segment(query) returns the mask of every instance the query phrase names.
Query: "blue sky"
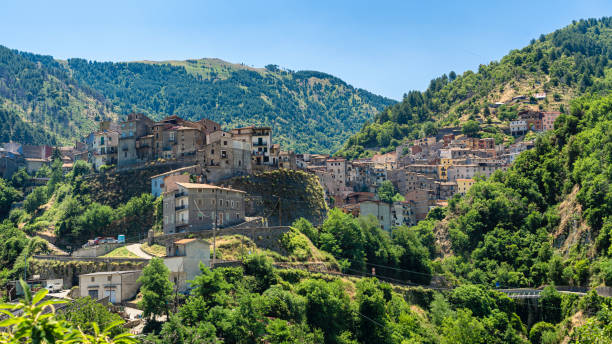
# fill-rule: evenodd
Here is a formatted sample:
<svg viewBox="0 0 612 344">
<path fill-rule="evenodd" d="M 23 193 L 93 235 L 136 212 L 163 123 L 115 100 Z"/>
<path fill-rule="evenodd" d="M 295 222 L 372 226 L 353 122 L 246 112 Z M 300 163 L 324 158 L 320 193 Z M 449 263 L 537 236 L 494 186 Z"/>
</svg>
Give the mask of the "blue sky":
<svg viewBox="0 0 612 344">
<path fill-rule="evenodd" d="M 3 3 L 0 12 L 0 44 L 20 50 L 51 55 L 57 58 L 79 57 L 102 61 L 160 60 L 217 57 L 228 61 L 262 67 L 270 63 L 294 70 L 317 70 L 335 75 L 355 86 L 396 99 L 411 89 L 424 90 L 432 78 L 453 70 L 459 73 L 503 56 L 511 49 L 523 47 L 531 39 L 567 25 L 574 19 L 612 15 L 612 1 L 332 1 L 303 0 L 299 1 L 134 1 L 126 0 L 82 1 L 15 1 L 11 4 Z"/>
</svg>

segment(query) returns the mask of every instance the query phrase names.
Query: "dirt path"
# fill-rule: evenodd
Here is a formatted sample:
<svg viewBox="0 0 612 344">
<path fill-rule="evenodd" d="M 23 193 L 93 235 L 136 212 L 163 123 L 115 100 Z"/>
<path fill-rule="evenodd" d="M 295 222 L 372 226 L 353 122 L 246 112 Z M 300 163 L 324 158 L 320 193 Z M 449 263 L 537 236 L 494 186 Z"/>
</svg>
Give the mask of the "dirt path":
<svg viewBox="0 0 612 344">
<path fill-rule="evenodd" d="M 133 253 L 139 257 L 142 258 L 148 259 L 152 259 L 153 257 L 143 251 L 142 250 L 140 246 L 142 245 L 140 244 L 131 244 L 126 246 L 126 249 L 132 253 Z"/>
</svg>

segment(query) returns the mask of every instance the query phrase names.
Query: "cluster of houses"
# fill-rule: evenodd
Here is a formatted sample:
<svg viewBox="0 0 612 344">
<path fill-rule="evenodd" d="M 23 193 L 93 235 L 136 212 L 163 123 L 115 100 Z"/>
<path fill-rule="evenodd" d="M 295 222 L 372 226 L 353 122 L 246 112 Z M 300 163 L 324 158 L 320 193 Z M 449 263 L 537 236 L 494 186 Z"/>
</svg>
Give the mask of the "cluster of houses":
<svg viewBox="0 0 612 344">
<path fill-rule="evenodd" d="M 555 120 L 560 116 L 560 112 L 547 112 L 527 110 L 518 113 L 517 119 L 510 121 L 510 133 L 515 136 L 525 135 L 528 131 L 543 132 L 553 130 Z"/>
<path fill-rule="evenodd" d="M 66 169 L 71 168 L 74 160 L 88 160 L 96 170 L 112 165 L 124 170 L 142 167 L 152 163 L 172 162 L 183 167 L 151 177 L 151 192 L 155 197 L 163 195 L 164 230 L 166 234 L 235 225 L 245 221 L 245 196 L 243 191 L 213 185 L 233 176 L 250 174 L 257 171 L 279 168 L 306 170 L 318 176 L 330 205 L 355 215 L 374 215 L 387 230 L 399 225 L 413 225 L 424 218 L 432 208 L 443 204 L 455 194 L 465 194 L 474 183 L 476 176 L 488 177 L 497 170 L 507 168 L 520 152 L 532 148 L 533 142 L 521 141 L 510 145 L 496 144 L 494 138 L 473 138 L 462 135 L 459 128 L 443 128 L 436 135 L 406 142 L 394 151 L 369 158 L 349 161 L 343 158 L 317 154 L 296 154 L 290 151 L 281 151 L 279 144 L 273 144 L 271 128 L 253 126 L 223 131 L 218 123 L 208 119 L 189 121 L 176 116 L 170 116 L 156 122 L 144 115 L 129 114 L 124 122 L 101 122 L 99 130 L 88 135 L 83 143 L 78 143 L 73 147 L 58 147 Z M 42 166 L 49 163 L 53 150 L 51 146 L 29 146 L 11 142 L 0 149 L 0 175 L 5 177 L 23 166 L 32 174 Z M 521 135 L 530 130 L 544 131 L 552 129 L 559 112 L 540 112 L 528 110 L 519 113 L 518 118 L 510 123 L 510 134 Z M 385 181 L 391 181 L 404 200 L 389 203 L 382 202 L 376 195 L 376 190 Z"/>
<path fill-rule="evenodd" d="M 62 168 L 66 171 L 72 169 L 74 160 L 87 160 L 88 153 L 86 144 L 82 143 L 78 143 L 73 146 L 55 147 L 47 145 L 28 145 L 15 142 L 10 142 L 0 145 L 0 178 L 8 179 L 17 171 L 24 167 L 29 174 L 34 175 L 42 166 L 50 164 L 54 150 L 57 149 L 61 155 L 63 164 Z"/>
<path fill-rule="evenodd" d="M 320 155 L 297 155 L 298 165 L 319 176 L 329 202 L 334 206 L 354 215 L 374 215 L 380 222 L 383 228 L 389 230 L 394 226 L 413 225 L 424 218 L 432 208 L 442 205 L 455 194 L 465 194 L 475 182 L 477 176 L 488 177 L 496 171 L 506 169 L 514 160 L 519 153 L 533 147 L 533 142 L 520 142 L 507 146 L 495 143 L 494 138 L 472 138 L 461 135 L 459 129 L 455 128 L 442 131 L 436 136 L 428 137 L 404 143 L 394 151 L 384 154 L 378 154 L 370 158 L 349 161 L 343 158 Z M 376 192 L 382 181 L 391 181 L 404 200 L 391 203 L 386 203 L 378 199 Z"/>
<path fill-rule="evenodd" d="M 232 175 L 251 173 L 255 170 L 263 170 L 267 168 L 288 168 L 295 167 L 295 153 L 288 151 L 281 151 L 280 145 L 272 143 L 272 129 L 268 127 L 256 127 L 252 126 L 224 131 L 219 124 L 211 120 L 189 121 L 176 116 L 169 116 L 156 123 L 143 114 L 130 114 L 125 121 L 118 123 L 102 123 L 99 131 L 92 133 L 85 139 L 90 152 L 90 160 L 96 170 L 105 165 L 115 165 L 119 168 L 134 168 L 153 161 L 177 161 L 185 164 L 192 163 L 206 168 L 208 180 L 219 180 Z"/>
<path fill-rule="evenodd" d="M 174 241 L 166 250 L 166 256 L 163 260 L 170 273 L 169 278 L 173 282 L 177 292 L 186 292 L 190 286 L 189 281 L 194 280 L 196 276 L 200 274 L 200 263 L 207 267 L 211 268 L 210 253 L 210 243 L 201 239 L 187 238 Z M 110 303 L 122 303 L 133 299 L 139 291 L 141 284 L 138 280 L 143 270 L 127 270 L 123 271 L 109 271 L 97 272 L 79 275 L 78 297 L 90 297 L 95 300 L 108 297 Z"/>
<path fill-rule="evenodd" d="M 89 134 L 83 141 L 76 143 L 74 147 L 59 147 L 66 169 L 70 169 L 75 160 L 89 161 L 97 172 L 104 166 L 115 166 L 119 169 L 128 169 L 137 168 L 152 162 L 174 162 L 183 165 L 198 165 L 205 169 L 204 178 L 209 182 L 214 182 L 237 175 L 249 174 L 255 171 L 273 168 L 297 168 L 295 152 L 281 150 L 279 145 L 272 142 L 272 129 L 268 127 L 256 127 L 252 126 L 224 131 L 219 124 L 211 120 L 189 121 L 176 116 L 170 116 L 156 122 L 144 115 L 135 113 L 127 116 L 126 120 L 118 123 L 107 121 L 100 122 L 98 130 Z M 0 148 L 0 177 L 8 178 L 20 168 L 25 167 L 29 173 L 34 173 L 42 166 L 50 163 L 53 147 L 44 145 L 33 146 L 10 142 Z"/>
</svg>

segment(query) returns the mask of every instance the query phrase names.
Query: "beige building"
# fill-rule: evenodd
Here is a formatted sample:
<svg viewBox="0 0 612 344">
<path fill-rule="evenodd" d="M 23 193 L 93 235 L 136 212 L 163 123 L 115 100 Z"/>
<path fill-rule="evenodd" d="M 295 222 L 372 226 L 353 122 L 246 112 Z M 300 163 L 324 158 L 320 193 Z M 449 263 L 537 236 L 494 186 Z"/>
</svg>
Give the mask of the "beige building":
<svg viewBox="0 0 612 344">
<path fill-rule="evenodd" d="M 474 179 L 458 179 L 456 180 L 457 186 L 457 193 L 464 195 L 468 192 L 470 188 L 474 185 L 475 181 Z"/>
<path fill-rule="evenodd" d="M 178 189 L 164 193 L 163 197 L 164 233 L 168 234 L 172 233 L 213 229 L 215 218 L 217 227 L 226 227 L 244 222 L 245 213 L 244 202 L 245 192 L 243 191 L 206 184 L 177 182 Z"/>
<path fill-rule="evenodd" d="M 81 298 L 89 296 L 93 299 L 97 300 L 108 296 L 111 303 L 120 303 L 132 299 L 136 296 L 140 286 L 138 279 L 141 274 L 142 270 L 135 270 L 131 271 L 117 271 L 101 272 L 79 275 L 79 290 Z"/>
<path fill-rule="evenodd" d="M 210 268 L 210 243 L 204 240 L 191 238 L 192 239 L 182 239 L 174 242 L 171 246 L 167 247 L 167 256 L 163 261 L 170 271 L 170 280 L 175 284 L 179 291 L 185 291 L 189 286 L 188 281 L 192 280 L 201 273 L 199 266 L 201 262 L 205 266 Z"/>
</svg>

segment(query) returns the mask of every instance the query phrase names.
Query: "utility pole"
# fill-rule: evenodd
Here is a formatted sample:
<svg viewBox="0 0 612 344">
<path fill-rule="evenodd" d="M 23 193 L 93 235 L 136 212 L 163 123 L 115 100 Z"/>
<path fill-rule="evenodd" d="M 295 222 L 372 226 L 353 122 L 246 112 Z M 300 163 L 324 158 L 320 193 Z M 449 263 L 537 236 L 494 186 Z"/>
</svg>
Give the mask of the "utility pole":
<svg viewBox="0 0 612 344">
<path fill-rule="evenodd" d="M 282 208 L 281 203 L 281 199 L 280 195 L 278 200 L 279 212 L 279 226 L 282 226 Z"/>
<path fill-rule="evenodd" d="M 215 205 L 214 209 L 213 236 L 213 258 L 211 266 L 211 268 L 213 268 L 216 262 L 216 238 L 217 218 L 217 210 L 218 196 L 219 189 L 214 189 L 215 195 L 215 200 L 214 205 Z"/>
</svg>

